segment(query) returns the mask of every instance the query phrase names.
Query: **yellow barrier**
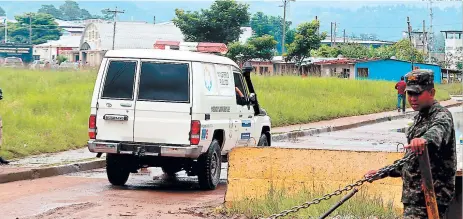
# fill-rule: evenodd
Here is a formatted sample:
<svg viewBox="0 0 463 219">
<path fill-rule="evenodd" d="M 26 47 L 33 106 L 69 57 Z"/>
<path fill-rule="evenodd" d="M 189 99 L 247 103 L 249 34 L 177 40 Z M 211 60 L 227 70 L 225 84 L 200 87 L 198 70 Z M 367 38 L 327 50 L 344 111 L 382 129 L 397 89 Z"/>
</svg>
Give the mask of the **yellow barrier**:
<svg viewBox="0 0 463 219">
<path fill-rule="evenodd" d="M 306 189 L 317 191 L 332 192 L 362 178 L 368 170 L 378 169 L 391 164 L 396 160 L 403 157 L 403 153 L 345 151 L 331 150 L 277 148 L 260 148 L 240 147 L 232 150 L 229 158 L 228 183 L 225 201 L 227 205 L 234 201 L 239 201 L 245 199 L 262 199 L 272 189 L 278 190 L 283 188 L 287 193 L 296 192 Z M 365 183 L 359 191 L 365 191 L 368 196 L 381 196 L 385 202 L 393 202 L 394 207 L 400 212 L 403 208 L 401 202 L 402 180 L 398 178 L 392 178 L 388 177 L 371 183 Z M 342 196 L 348 193 L 343 193 Z"/>
</svg>

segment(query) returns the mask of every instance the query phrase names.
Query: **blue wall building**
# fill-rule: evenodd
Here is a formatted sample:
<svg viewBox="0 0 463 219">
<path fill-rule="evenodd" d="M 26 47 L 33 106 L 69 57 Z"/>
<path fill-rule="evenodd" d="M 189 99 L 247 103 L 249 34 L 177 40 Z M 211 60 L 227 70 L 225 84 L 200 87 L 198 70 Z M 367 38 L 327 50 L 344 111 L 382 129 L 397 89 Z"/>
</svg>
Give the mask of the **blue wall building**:
<svg viewBox="0 0 463 219">
<path fill-rule="evenodd" d="M 355 78 L 358 79 L 381 80 L 392 81 L 396 82 L 400 80 L 400 78 L 406 74 L 411 71 L 412 67 L 411 63 L 406 61 L 397 60 L 391 59 L 383 59 L 381 60 L 370 60 L 372 61 L 359 62 L 355 64 Z M 414 63 L 414 68 L 424 69 L 428 69 L 434 71 L 434 83 L 439 84 L 441 83 L 441 67 L 437 65 L 429 64 L 418 63 Z"/>
</svg>

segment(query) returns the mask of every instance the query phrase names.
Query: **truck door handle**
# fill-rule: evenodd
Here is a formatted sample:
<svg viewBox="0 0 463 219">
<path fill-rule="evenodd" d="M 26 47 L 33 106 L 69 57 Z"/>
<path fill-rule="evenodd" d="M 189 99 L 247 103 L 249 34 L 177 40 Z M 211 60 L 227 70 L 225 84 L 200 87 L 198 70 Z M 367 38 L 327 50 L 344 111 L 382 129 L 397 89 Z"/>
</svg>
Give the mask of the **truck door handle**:
<svg viewBox="0 0 463 219">
<path fill-rule="evenodd" d="M 120 106 L 125 107 L 130 107 L 133 105 L 130 103 L 121 103 Z"/>
<path fill-rule="evenodd" d="M 241 118 L 243 115 L 240 114 L 239 117 Z"/>
<path fill-rule="evenodd" d="M 252 118 L 252 115 L 251 115 L 249 116 L 248 117 L 248 118 Z"/>
</svg>

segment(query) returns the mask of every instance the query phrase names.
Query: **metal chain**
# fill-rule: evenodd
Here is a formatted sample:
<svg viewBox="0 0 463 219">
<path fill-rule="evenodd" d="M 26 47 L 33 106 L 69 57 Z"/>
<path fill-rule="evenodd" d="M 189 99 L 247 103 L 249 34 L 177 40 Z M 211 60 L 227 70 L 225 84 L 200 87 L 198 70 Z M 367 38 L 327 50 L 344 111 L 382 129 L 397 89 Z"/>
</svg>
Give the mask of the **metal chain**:
<svg viewBox="0 0 463 219">
<path fill-rule="evenodd" d="M 366 178 L 361 179 L 354 183 L 350 184 L 343 188 L 327 194 L 321 197 L 308 202 L 306 202 L 298 206 L 295 206 L 290 209 L 282 211 L 281 213 L 271 215 L 265 219 L 270 219 L 282 217 L 287 215 L 290 213 L 294 213 L 300 210 L 300 209 L 307 208 L 312 205 L 320 203 L 323 200 L 327 200 L 334 196 L 340 195 L 343 192 L 351 190 L 356 187 L 363 185 L 366 182 L 372 182 L 381 178 L 386 175 L 391 171 L 398 167 L 402 166 L 405 163 L 413 159 L 415 154 L 409 152 L 405 157 L 399 160 L 393 164 L 382 168 L 377 171 L 377 173 Z"/>
</svg>

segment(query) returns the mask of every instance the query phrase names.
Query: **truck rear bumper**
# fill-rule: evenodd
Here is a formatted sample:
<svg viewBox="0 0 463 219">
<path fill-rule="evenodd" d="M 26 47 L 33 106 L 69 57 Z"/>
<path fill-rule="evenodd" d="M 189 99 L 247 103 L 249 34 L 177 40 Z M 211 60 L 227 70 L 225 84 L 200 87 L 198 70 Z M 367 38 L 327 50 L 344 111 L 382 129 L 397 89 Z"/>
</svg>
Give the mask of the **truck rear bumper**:
<svg viewBox="0 0 463 219">
<path fill-rule="evenodd" d="M 140 156 L 154 156 L 173 157 L 194 158 L 198 158 L 201 153 L 202 146 L 174 146 L 152 145 L 137 144 L 123 143 L 118 143 L 101 141 L 89 140 L 88 143 L 88 148 L 90 152 L 99 153 L 124 154 L 128 154 Z"/>
</svg>

